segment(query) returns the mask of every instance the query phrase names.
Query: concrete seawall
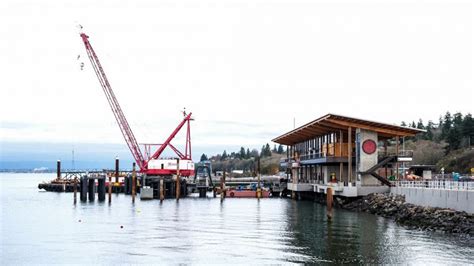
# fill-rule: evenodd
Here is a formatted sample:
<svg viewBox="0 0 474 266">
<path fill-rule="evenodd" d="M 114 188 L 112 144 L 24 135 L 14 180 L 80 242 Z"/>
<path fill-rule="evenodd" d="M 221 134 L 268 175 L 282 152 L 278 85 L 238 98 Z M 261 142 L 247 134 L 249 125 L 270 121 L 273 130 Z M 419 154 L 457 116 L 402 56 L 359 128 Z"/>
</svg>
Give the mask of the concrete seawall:
<svg viewBox="0 0 474 266">
<path fill-rule="evenodd" d="M 405 196 L 405 202 L 413 204 L 423 206 L 444 208 L 448 208 L 460 211 L 464 211 L 470 213 L 474 213 L 474 190 L 453 190 L 445 189 L 427 188 L 393 187 L 389 190 L 392 194 L 403 195 Z"/>
</svg>

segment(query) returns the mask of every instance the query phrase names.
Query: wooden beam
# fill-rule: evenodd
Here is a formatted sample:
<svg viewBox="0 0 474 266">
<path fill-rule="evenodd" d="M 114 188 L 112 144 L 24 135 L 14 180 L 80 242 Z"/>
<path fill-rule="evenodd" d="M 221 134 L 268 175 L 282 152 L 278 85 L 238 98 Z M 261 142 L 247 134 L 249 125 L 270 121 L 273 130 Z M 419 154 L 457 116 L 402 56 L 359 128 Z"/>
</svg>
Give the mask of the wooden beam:
<svg viewBox="0 0 474 266">
<path fill-rule="evenodd" d="M 326 121 L 328 121 L 335 124 L 343 126 L 359 128 L 378 132 L 387 134 L 393 136 L 415 136 L 415 133 L 409 133 L 401 131 L 395 130 L 383 129 L 379 127 L 371 126 L 362 124 L 354 123 L 343 121 L 329 119 Z"/>
<path fill-rule="evenodd" d="M 320 122 L 317 124 L 324 126 L 324 129 L 325 127 L 327 131 L 332 131 L 337 132 L 339 130 L 346 130 L 347 128 L 347 126 L 337 125 L 331 123 L 325 122 Z M 330 130 L 327 130 L 328 129 Z"/>
</svg>

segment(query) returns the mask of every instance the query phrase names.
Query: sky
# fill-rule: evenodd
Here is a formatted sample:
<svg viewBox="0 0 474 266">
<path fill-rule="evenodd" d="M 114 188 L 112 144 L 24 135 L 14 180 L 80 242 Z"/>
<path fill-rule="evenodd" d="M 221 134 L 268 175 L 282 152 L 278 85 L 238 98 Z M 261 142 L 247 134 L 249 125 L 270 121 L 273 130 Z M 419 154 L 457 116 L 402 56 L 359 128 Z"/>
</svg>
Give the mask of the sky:
<svg viewBox="0 0 474 266">
<path fill-rule="evenodd" d="M 66 1 L 2 0 L 0 4 L 0 119 L 1 160 L 22 160 L 22 154 L 34 154 L 47 158 L 70 157 L 70 149 L 85 150 L 94 149 L 105 157 L 115 157 L 107 147 L 115 145 L 127 157 L 127 148 L 86 54 L 77 25 L 82 25 L 103 66 L 114 91 L 138 141 L 142 143 L 162 143 L 181 120 L 183 108 L 193 113 L 192 134 L 194 160 L 202 153 L 214 154 L 223 150 L 232 151 L 241 146 L 258 148 L 285 132 L 328 113 L 334 113 L 394 124 L 404 121 L 436 120 L 447 111 L 473 113 L 474 9 L 472 1 L 264 1 L 256 0 L 227 1 Z M 184 133 L 173 141 L 176 147 L 184 145 Z"/>
</svg>

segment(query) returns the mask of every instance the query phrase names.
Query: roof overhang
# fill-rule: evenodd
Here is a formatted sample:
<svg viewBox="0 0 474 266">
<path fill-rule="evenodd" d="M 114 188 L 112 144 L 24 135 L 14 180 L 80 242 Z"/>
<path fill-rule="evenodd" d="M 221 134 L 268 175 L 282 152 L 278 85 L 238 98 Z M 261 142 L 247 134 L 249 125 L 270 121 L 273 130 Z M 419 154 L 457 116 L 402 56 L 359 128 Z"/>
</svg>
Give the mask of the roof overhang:
<svg viewBox="0 0 474 266">
<path fill-rule="evenodd" d="M 321 117 L 282 135 L 272 140 L 274 142 L 285 145 L 292 145 L 306 140 L 325 135 L 342 131 L 346 134 L 350 127 L 353 132 L 357 128 L 374 131 L 378 133 L 380 139 L 389 139 L 397 136 L 401 137 L 414 136 L 418 133 L 425 132 L 427 131 L 409 127 L 405 127 L 378 122 L 334 114 L 328 114 Z"/>
</svg>

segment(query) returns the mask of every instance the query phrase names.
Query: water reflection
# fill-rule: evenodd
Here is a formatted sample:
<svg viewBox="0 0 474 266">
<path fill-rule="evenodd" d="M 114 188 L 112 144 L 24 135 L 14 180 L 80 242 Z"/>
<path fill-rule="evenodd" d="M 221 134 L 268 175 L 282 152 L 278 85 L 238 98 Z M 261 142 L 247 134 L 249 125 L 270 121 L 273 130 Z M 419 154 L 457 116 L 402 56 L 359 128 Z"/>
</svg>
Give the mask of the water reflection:
<svg viewBox="0 0 474 266">
<path fill-rule="evenodd" d="M 293 247 L 292 251 L 306 255 L 303 259 L 307 262 L 319 262 L 328 261 L 338 263 L 365 263 L 402 264 L 414 262 L 451 263 L 455 260 L 459 263 L 468 263 L 473 257 L 473 248 L 474 244 L 472 239 L 433 233 L 408 230 L 396 225 L 393 221 L 368 214 L 351 212 L 335 209 L 332 221 L 327 220 L 324 206 L 310 202 L 292 202 L 286 206 L 287 218 L 287 231 L 289 235 L 290 242 Z M 300 257 L 288 259 L 293 262 L 302 262 Z M 451 247 L 449 250 L 444 247 Z"/>
<path fill-rule="evenodd" d="M 49 175 L 0 174 L 0 209 L 1 261 L 7 264 L 51 263 L 54 257 L 54 262 L 87 264 L 108 263 L 120 263 L 175 264 L 180 263 L 249 264 L 313 263 L 325 262 L 344 263 L 387 263 L 391 264 L 422 263 L 469 263 L 473 256 L 473 241 L 439 234 L 406 230 L 390 221 L 373 215 L 349 212 L 335 209 L 332 221 L 328 223 L 324 206 L 311 202 L 299 202 L 286 199 L 226 199 L 221 203 L 219 198 L 171 200 L 166 200 L 161 204 L 157 200 L 131 202 L 131 197 L 123 195 L 113 195 L 112 204 L 95 202 L 79 203 L 74 207 L 72 194 L 39 192 L 36 187 L 38 182 L 49 179 Z"/>
</svg>

